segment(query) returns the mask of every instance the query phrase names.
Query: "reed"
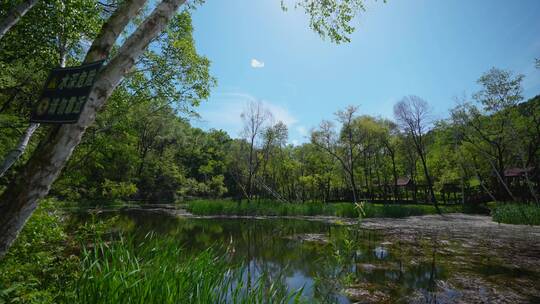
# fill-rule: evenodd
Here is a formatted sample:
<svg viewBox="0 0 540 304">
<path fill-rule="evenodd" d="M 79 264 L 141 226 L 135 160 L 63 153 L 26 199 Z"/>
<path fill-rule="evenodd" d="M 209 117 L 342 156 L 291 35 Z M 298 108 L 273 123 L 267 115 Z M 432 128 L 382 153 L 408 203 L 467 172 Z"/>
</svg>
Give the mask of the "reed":
<svg viewBox="0 0 540 304">
<path fill-rule="evenodd" d="M 225 255 L 218 254 L 211 248 L 194 255 L 187 254 L 174 240 L 162 236 L 158 239 L 150 235 L 138 242 L 132 239 L 122 239 L 112 242 L 98 241 L 90 248 L 83 251 L 83 272 L 76 284 L 77 303 L 185 303 L 301 303 L 301 291 L 289 291 L 284 284 L 267 273 L 263 273 L 255 280 L 247 285 L 245 265 L 230 265 Z"/>
<path fill-rule="evenodd" d="M 318 202 L 300 203 L 284 203 L 272 201 L 250 202 L 238 202 L 227 200 L 197 200 L 188 202 L 187 210 L 196 215 L 215 215 L 238 216 L 333 216 L 349 218 L 358 218 L 358 211 L 353 203 L 330 203 L 326 204 Z M 399 205 L 366 203 L 364 207 L 365 217 L 369 218 L 378 217 L 400 218 L 404 217 L 431 214 L 437 214 L 436 209 L 430 205 Z M 461 212 L 461 206 L 442 206 L 441 208 L 444 213 L 455 212 Z"/>
<path fill-rule="evenodd" d="M 515 203 L 510 204 L 506 203 L 499 203 L 494 205 L 492 209 L 491 213 L 493 220 L 499 223 L 514 224 L 540 225 L 540 207 L 536 205 L 532 204 L 528 204 L 522 203 L 521 204 Z"/>
</svg>

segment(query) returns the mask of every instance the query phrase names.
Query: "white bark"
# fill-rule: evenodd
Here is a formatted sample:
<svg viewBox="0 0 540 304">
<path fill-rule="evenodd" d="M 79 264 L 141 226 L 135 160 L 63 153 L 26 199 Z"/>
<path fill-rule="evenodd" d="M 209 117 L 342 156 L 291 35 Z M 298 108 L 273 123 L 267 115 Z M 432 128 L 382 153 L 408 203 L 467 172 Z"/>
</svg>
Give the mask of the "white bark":
<svg viewBox="0 0 540 304">
<path fill-rule="evenodd" d="M 87 63 L 99 60 L 106 59 L 115 43 L 118 38 L 129 22 L 136 16 L 148 0 L 132 0 L 126 2 L 126 4 L 118 8 L 112 16 L 107 21 L 103 26 L 100 32 L 94 41 L 86 55 L 84 62 Z"/>
<path fill-rule="evenodd" d="M 89 63 L 107 58 L 114 44 L 122 31 L 132 18 L 137 15 L 146 2 L 146 0 L 134 0 L 119 8 L 104 25 L 100 33 L 91 46 L 85 58 L 84 63 Z M 24 153 L 28 142 L 35 131 L 39 126 L 39 124 L 31 124 L 22 136 L 16 149 L 11 152 L 6 158 L 1 166 L 0 177 L 2 177 L 9 169 Z M 65 50 L 62 52 L 63 46 L 60 46 L 60 67 L 65 67 L 67 58 Z"/>
<path fill-rule="evenodd" d="M 137 59 L 141 56 L 148 45 L 165 27 L 180 6 L 186 0 L 163 0 L 154 10 L 151 14 L 126 41 L 117 54 L 104 68 L 100 73 L 78 122 L 74 124 L 60 126 L 53 129 L 40 144 L 20 175 L 0 197 L 0 257 L 3 256 L 37 206 L 38 201 L 47 194 L 53 182 L 58 176 L 81 139 L 85 131 L 95 120 L 97 112 L 101 108 L 128 71 L 132 69 Z M 109 29 L 119 34 L 124 28 L 113 28 Z"/>
<path fill-rule="evenodd" d="M 24 133 L 21 137 L 18 144 L 16 148 L 9 153 L 5 158 L 0 168 L 0 176 L 1 178 L 18 159 L 19 159 L 26 149 L 26 148 L 33 133 L 36 131 L 40 124 L 38 123 L 31 123 Z"/>
<path fill-rule="evenodd" d="M 26 0 L 21 3 L 8 12 L 6 17 L 0 23 L 0 41 L 4 36 L 20 19 L 23 16 L 39 1 L 37 0 Z"/>
</svg>

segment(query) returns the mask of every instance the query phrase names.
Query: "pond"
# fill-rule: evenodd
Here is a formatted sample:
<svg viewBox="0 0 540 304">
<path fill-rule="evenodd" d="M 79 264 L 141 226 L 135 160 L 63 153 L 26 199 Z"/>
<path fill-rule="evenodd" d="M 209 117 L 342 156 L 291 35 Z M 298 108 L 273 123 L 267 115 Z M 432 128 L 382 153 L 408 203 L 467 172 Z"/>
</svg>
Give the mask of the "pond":
<svg viewBox="0 0 540 304">
<path fill-rule="evenodd" d="M 256 281 L 262 273 L 270 274 L 291 290 L 301 290 L 303 298 L 310 302 L 335 303 L 453 303 L 467 299 L 488 300 L 494 286 L 513 280 L 525 279 L 533 283 L 540 278 L 538 272 L 503 266 L 491 252 L 470 250 L 457 241 L 439 239 L 428 236 L 419 236 L 413 240 L 403 241 L 395 237 L 389 238 L 379 231 L 362 229 L 355 225 L 330 224 L 326 222 L 295 219 L 208 219 L 178 218 L 148 213 L 127 213 L 121 215 L 119 221 L 121 229 L 141 237 L 150 232 L 170 237 L 189 253 L 195 254 L 210 247 L 218 248 L 235 265 L 242 263 L 246 266 L 246 280 Z M 466 295 L 462 286 L 469 284 L 477 284 L 477 293 Z M 517 298 L 524 303 L 534 303 L 538 298 L 534 295 Z M 462 280 L 456 284 L 455 278 Z"/>
</svg>

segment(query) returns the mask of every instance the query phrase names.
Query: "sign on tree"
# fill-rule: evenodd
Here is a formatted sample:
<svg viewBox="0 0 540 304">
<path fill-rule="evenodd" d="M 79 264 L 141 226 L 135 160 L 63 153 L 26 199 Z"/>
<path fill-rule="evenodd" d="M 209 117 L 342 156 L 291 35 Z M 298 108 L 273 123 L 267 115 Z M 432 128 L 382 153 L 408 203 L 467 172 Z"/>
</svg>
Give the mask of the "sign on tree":
<svg viewBox="0 0 540 304">
<path fill-rule="evenodd" d="M 40 123 L 55 123 L 60 124 L 77 122 L 80 114 L 85 104 L 94 83 L 97 75 L 104 61 L 99 61 L 77 67 L 59 68 L 52 70 L 46 82 L 42 93 L 32 113 L 30 121 Z"/>
</svg>

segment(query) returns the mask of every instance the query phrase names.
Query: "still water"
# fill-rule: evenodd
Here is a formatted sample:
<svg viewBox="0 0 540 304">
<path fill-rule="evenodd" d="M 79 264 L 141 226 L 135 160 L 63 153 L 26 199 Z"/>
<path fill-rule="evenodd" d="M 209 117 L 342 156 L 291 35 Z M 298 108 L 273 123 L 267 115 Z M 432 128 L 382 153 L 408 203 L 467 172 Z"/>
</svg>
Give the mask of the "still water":
<svg viewBox="0 0 540 304">
<path fill-rule="evenodd" d="M 173 240 L 189 254 L 194 254 L 212 247 L 219 251 L 234 265 L 244 264 L 246 280 L 256 281 L 261 274 L 271 275 L 272 279 L 286 286 L 291 291 L 300 290 L 306 303 L 452 303 L 476 299 L 478 293 L 479 303 L 483 303 L 483 292 L 490 289 L 481 286 L 466 295 L 463 290 L 447 283 L 451 277 L 465 278 L 469 275 L 477 279 L 496 277 L 503 286 L 507 282 L 525 279 L 532 283 L 540 278 L 536 272 L 508 269 L 490 257 L 490 252 L 478 253 L 478 249 L 464 250 L 459 242 L 440 240 L 422 235 L 415 239 L 402 242 L 401 238 L 383 237 L 382 233 L 353 226 L 326 223 L 318 221 L 283 219 L 206 219 L 178 218 L 144 212 L 140 213 L 129 212 L 118 216 L 116 222 L 123 232 L 142 238 L 149 233 L 166 236 Z M 538 299 L 535 295 L 529 302 L 534 303 Z"/>
</svg>

